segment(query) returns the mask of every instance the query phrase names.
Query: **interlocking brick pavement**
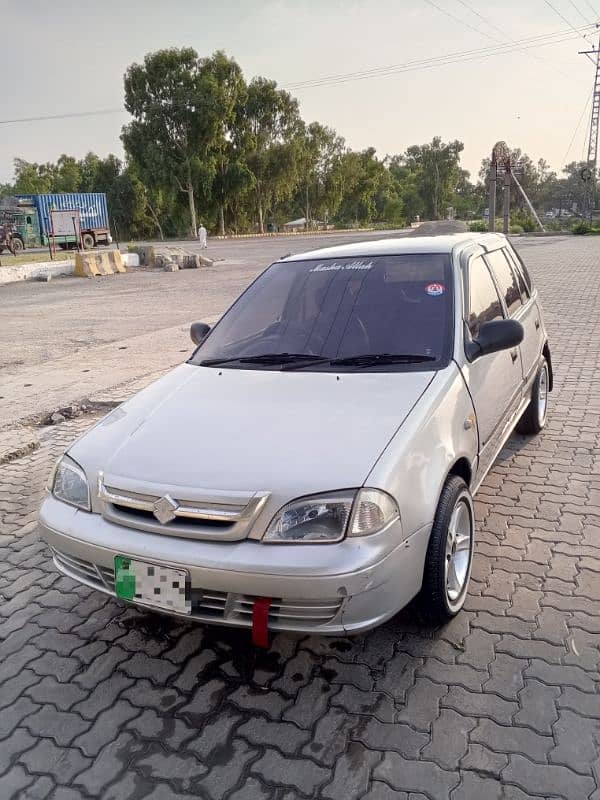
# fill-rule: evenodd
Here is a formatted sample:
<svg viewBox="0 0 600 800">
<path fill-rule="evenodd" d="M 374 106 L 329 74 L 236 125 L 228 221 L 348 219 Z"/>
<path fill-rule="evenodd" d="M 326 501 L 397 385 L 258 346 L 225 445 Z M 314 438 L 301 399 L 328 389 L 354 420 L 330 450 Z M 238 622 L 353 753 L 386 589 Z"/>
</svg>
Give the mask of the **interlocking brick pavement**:
<svg viewBox="0 0 600 800">
<path fill-rule="evenodd" d="M 268 653 L 251 649 L 247 632 L 197 626 L 139 611 L 56 574 L 36 530 L 36 511 L 52 461 L 94 418 L 82 418 L 42 431 L 39 448 L 2 466 L 0 490 L 0 798 L 74 800 L 96 798 L 171 799 L 330 798 L 349 800 L 527 800 L 533 798 L 600 800 L 600 261 L 596 239 L 522 240 L 522 249 L 543 297 L 555 362 L 556 382 L 547 429 L 537 438 L 512 437 L 481 489 L 476 502 L 478 538 L 471 591 L 464 611 L 444 629 L 424 628 L 411 608 L 378 630 L 354 639 L 276 636 Z"/>
</svg>

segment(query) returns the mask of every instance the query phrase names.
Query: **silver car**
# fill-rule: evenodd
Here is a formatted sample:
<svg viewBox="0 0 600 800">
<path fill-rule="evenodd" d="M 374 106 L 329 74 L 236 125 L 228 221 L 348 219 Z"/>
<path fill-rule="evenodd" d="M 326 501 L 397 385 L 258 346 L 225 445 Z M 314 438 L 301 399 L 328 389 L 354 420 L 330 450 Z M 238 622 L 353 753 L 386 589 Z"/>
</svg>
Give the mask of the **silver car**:
<svg viewBox="0 0 600 800">
<path fill-rule="evenodd" d="M 259 638 L 271 629 L 330 634 L 358 633 L 383 623 L 416 597 L 426 615 L 439 622 L 454 616 L 464 604 L 470 578 L 475 532 L 472 498 L 513 429 L 533 435 L 544 427 L 552 378 L 550 351 L 536 290 L 521 259 L 503 235 L 464 235 L 393 239 L 330 248 L 283 258 L 261 273 L 211 330 L 203 323 L 192 324 L 191 335 L 197 347 L 190 359 L 113 411 L 73 445 L 57 464 L 41 512 L 42 531 L 60 571 L 83 583 L 138 605 L 208 623 L 251 627 Z"/>
</svg>

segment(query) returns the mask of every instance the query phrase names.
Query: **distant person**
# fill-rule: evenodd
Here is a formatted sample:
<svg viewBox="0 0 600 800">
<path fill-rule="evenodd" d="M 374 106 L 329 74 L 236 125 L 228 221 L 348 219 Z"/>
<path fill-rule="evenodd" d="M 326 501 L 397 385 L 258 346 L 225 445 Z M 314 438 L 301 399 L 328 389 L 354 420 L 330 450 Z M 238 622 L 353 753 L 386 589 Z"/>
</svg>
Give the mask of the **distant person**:
<svg viewBox="0 0 600 800">
<path fill-rule="evenodd" d="M 198 233 L 197 233 L 200 246 L 204 250 L 207 246 L 207 231 L 203 224 L 199 224 Z"/>
</svg>

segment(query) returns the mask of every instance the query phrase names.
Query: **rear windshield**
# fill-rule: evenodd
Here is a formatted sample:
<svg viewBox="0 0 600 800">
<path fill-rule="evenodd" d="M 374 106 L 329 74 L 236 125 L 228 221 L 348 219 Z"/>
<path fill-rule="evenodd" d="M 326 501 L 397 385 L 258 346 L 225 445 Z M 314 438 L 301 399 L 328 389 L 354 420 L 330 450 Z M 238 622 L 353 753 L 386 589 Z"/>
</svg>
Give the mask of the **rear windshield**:
<svg viewBox="0 0 600 800">
<path fill-rule="evenodd" d="M 385 370 L 439 368 L 446 365 L 451 355 L 453 299 L 450 259 L 447 254 L 418 254 L 280 262 L 271 266 L 253 283 L 224 316 L 192 358 L 191 363 L 198 364 L 206 360 L 244 358 L 269 353 L 300 353 L 334 359 L 377 354 L 414 354 L 428 356 L 427 362 L 410 365 L 387 365 Z M 229 363 L 236 368 L 257 368 L 237 363 Z M 323 363 L 310 368 L 318 370 L 327 369 L 327 364 Z"/>
</svg>

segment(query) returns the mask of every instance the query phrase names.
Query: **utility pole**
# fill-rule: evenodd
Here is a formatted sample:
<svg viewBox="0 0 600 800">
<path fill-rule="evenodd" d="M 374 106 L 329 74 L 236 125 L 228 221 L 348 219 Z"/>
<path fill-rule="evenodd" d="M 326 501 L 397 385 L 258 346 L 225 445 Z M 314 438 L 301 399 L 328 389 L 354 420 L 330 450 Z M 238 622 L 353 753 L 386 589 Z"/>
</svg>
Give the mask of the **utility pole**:
<svg viewBox="0 0 600 800">
<path fill-rule="evenodd" d="M 511 166 L 510 161 L 507 161 L 505 167 L 503 194 L 503 232 L 505 235 L 509 233 L 510 217 L 510 206 L 511 184 Z"/>
<path fill-rule="evenodd" d="M 510 226 L 510 216 L 511 182 L 513 182 L 526 202 L 542 231 L 545 232 L 544 227 L 529 198 L 517 178 L 517 174 L 523 174 L 523 168 L 521 162 L 512 162 L 512 153 L 504 141 L 498 141 L 493 149 L 490 163 L 489 178 L 489 204 L 490 208 L 489 231 L 495 231 L 495 211 L 497 182 L 499 177 L 503 175 L 503 234 L 508 234 Z"/>
<path fill-rule="evenodd" d="M 589 136 L 587 164 L 587 171 L 585 177 L 582 173 L 582 178 L 587 181 L 589 187 L 588 196 L 588 209 L 591 224 L 596 202 L 597 163 L 598 137 L 600 118 L 600 34 L 599 39 L 598 47 L 591 50 L 583 51 L 578 52 L 585 55 L 594 63 L 595 69 L 594 88 Z"/>
<path fill-rule="evenodd" d="M 493 152 L 490 166 L 489 181 L 489 218 L 488 220 L 489 230 L 493 232 L 495 231 L 496 199 L 497 173 L 497 165 L 495 152 Z"/>
</svg>

